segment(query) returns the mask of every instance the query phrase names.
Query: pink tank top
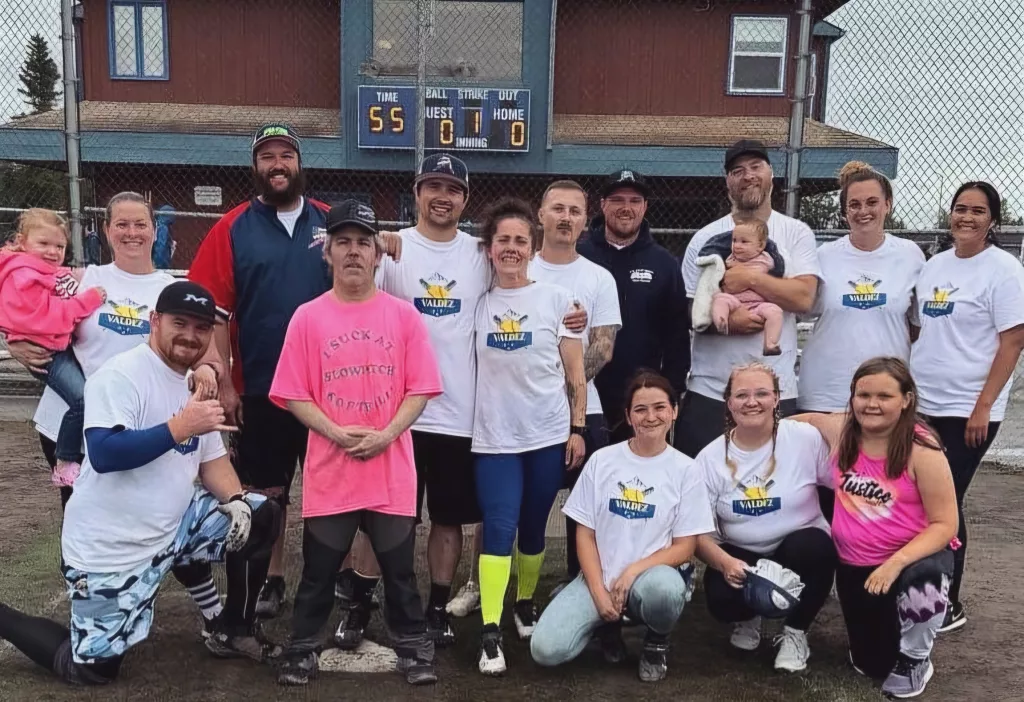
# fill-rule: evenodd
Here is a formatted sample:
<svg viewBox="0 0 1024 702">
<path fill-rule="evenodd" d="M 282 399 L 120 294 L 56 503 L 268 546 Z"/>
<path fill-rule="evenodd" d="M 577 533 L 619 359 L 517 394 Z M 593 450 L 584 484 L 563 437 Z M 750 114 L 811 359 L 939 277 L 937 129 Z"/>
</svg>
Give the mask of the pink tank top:
<svg viewBox="0 0 1024 702">
<path fill-rule="evenodd" d="M 835 507 L 832 525 L 832 534 L 841 563 L 859 566 L 873 566 L 881 564 L 923 531 L 929 524 L 916 483 L 905 472 L 895 481 L 886 475 L 884 458 L 871 458 L 860 452 L 852 470 L 844 473 L 839 470 L 837 456 L 830 459 L 835 482 Z"/>
</svg>

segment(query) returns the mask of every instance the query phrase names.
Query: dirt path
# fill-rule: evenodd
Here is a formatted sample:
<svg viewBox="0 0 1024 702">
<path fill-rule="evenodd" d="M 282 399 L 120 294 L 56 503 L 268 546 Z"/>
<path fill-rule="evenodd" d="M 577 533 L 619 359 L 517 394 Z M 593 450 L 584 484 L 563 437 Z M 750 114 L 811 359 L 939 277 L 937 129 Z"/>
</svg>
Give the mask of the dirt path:
<svg viewBox="0 0 1024 702">
<path fill-rule="evenodd" d="M 169 580 L 160 597 L 152 637 L 131 652 L 119 683 L 101 690 L 71 690 L 7 647 L 0 644 L 0 700 L 220 700 L 259 699 L 306 700 L 352 698 L 371 700 L 409 699 L 410 691 L 397 675 L 355 676 L 326 674 L 304 691 L 276 687 L 271 672 L 246 663 L 212 661 L 198 640 L 196 615 L 183 590 Z M 1024 604 L 1024 528 L 1019 517 L 1024 475 L 982 471 L 969 494 L 971 553 L 964 591 L 969 623 L 963 630 L 941 637 L 935 652 L 936 676 L 922 700 L 1020 701 L 1024 675 L 1020 662 L 1018 623 Z M 845 702 L 882 699 L 875 686 L 853 674 L 845 665 L 845 637 L 837 603 L 830 600 L 810 636 L 813 654 L 807 675 L 781 676 L 771 671 L 772 651 L 768 646 L 749 658 L 728 649 L 726 629 L 709 620 L 698 593 L 684 615 L 674 639 L 669 680 L 658 687 L 658 697 L 680 700 L 794 700 Z M 59 506 L 56 490 L 49 486 L 34 433 L 24 424 L 0 423 L 0 581 L 0 601 L 62 619 L 66 616 L 57 573 Z M 507 639 L 510 673 L 501 680 L 483 680 L 475 671 L 477 622 L 472 618 L 459 622 L 460 644 L 440 657 L 442 684 L 415 692 L 417 698 L 443 700 L 618 700 L 635 697 L 643 690 L 635 679 L 635 659 L 622 668 L 609 668 L 591 651 L 563 669 L 544 670 L 529 662 L 526 645 Z M 298 572 L 298 522 L 291 516 L 289 582 L 293 588 Z M 271 622 L 268 631 L 278 639 L 286 635 L 287 620 Z M 558 544 L 551 544 L 550 571 L 559 568 Z M 375 620 L 373 634 L 381 634 L 380 622 Z M 550 577 L 540 588 L 543 593 L 550 585 Z"/>
</svg>

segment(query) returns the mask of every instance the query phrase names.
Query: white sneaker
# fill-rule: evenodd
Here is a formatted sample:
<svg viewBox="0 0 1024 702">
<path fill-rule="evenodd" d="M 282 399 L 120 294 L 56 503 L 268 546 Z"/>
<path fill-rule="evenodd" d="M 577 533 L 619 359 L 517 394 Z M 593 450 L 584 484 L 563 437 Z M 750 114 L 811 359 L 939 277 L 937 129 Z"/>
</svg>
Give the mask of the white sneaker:
<svg viewBox="0 0 1024 702">
<path fill-rule="evenodd" d="M 502 647 L 502 639 L 498 627 L 494 625 L 485 626 L 481 639 L 481 646 L 478 667 L 480 673 L 489 676 L 499 676 L 505 673 L 507 669 Z"/>
<path fill-rule="evenodd" d="M 784 625 L 782 633 L 775 638 L 774 644 L 780 647 L 775 662 L 775 669 L 790 672 L 797 672 L 805 670 L 810 653 L 806 633 Z"/>
<path fill-rule="evenodd" d="M 478 584 L 474 581 L 470 580 L 459 590 L 455 597 L 450 600 L 446 605 L 446 609 L 448 613 L 455 617 L 461 618 L 466 616 L 480 608 L 480 593 Z"/>
<path fill-rule="evenodd" d="M 756 617 L 750 620 L 735 623 L 732 634 L 730 638 L 730 644 L 736 648 L 746 651 L 753 651 L 757 649 L 761 640 L 761 617 Z"/>
</svg>

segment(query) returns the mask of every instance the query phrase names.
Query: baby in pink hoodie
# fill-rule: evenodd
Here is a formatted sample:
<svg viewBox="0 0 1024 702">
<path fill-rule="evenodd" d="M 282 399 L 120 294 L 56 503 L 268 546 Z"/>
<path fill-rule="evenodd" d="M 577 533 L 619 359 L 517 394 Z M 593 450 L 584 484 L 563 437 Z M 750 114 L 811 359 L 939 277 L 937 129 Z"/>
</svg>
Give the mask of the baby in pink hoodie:
<svg viewBox="0 0 1024 702">
<path fill-rule="evenodd" d="M 33 371 L 33 375 L 55 391 L 69 406 L 61 425 L 56 446 L 57 465 L 53 474 L 53 482 L 59 486 L 72 484 L 77 476 L 82 458 L 84 376 L 69 346 L 75 326 L 101 306 L 106 298 L 105 290 L 96 286 L 76 295 L 78 284 L 70 269 L 62 267 L 68 242 L 66 221 L 54 211 L 34 208 L 22 213 L 13 244 L 0 250 L 0 328 L 9 342 L 28 341 L 55 353 L 43 371 Z"/>
<path fill-rule="evenodd" d="M 734 295 L 719 291 L 712 296 L 712 318 L 718 331 L 723 334 L 728 334 L 728 320 L 731 312 L 742 305 L 764 320 L 763 356 L 781 355 L 780 343 L 783 315 L 782 309 L 778 305 L 768 302 L 756 291 L 747 289 Z M 732 252 L 725 261 L 726 270 L 739 266 L 753 268 L 766 273 L 774 268 L 774 261 L 769 253 L 765 250 L 769 234 L 767 224 L 759 219 L 735 225 L 732 235 Z"/>
</svg>

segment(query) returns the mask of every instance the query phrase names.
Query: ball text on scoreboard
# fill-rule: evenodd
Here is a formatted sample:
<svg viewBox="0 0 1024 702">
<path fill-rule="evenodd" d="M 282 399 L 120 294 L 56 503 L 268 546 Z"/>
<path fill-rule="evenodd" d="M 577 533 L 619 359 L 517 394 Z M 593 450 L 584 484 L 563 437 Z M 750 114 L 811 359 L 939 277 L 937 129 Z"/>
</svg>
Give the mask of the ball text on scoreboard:
<svg viewBox="0 0 1024 702">
<path fill-rule="evenodd" d="M 424 124 L 426 149 L 520 152 L 529 151 L 530 91 L 525 89 L 432 87 L 425 89 L 425 105 Z M 358 147 L 369 149 L 414 149 L 416 129 L 416 91 L 414 86 L 359 86 L 359 118 Z"/>
</svg>

